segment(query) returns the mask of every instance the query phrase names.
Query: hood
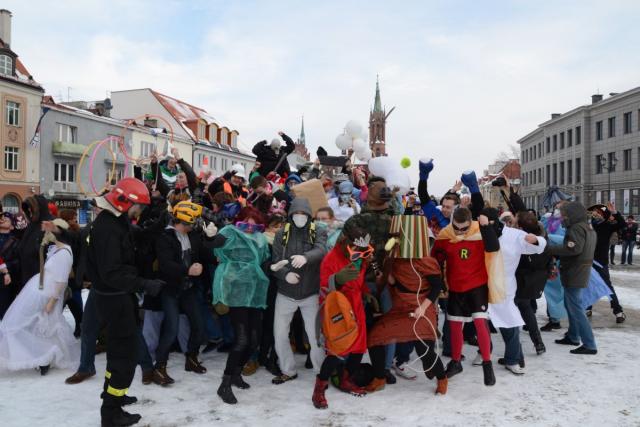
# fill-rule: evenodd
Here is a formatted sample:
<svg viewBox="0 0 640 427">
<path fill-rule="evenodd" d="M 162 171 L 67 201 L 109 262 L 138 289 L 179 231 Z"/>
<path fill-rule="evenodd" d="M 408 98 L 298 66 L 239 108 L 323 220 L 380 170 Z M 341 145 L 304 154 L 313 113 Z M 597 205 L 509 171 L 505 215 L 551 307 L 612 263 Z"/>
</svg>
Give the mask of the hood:
<svg viewBox="0 0 640 427">
<path fill-rule="evenodd" d="M 570 202 L 565 204 L 560 208 L 563 216 L 567 218 L 566 219 L 565 224 L 567 227 L 582 222 L 587 222 L 588 217 L 587 215 L 587 211 L 583 205 L 579 202 Z"/>
<path fill-rule="evenodd" d="M 43 221 L 48 221 L 53 219 L 53 217 L 49 211 L 48 200 L 42 195 L 36 195 L 34 196 L 28 197 L 24 200 L 22 204 L 22 208 L 25 214 L 31 223 L 39 223 Z"/>
<path fill-rule="evenodd" d="M 339 193 L 342 194 L 346 194 L 351 195 L 353 191 L 353 184 L 349 181 L 344 181 L 339 184 L 338 189 Z"/>
<path fill-rule="evenodd" d="M 302 179 L 296 174 L 290 174 L 285 181 L 285 185 L 286 184 L 291 181 L 294 181 L 298 183 L 298 184 L 302 183 Z"/>
<path fill-rule="evenodd" d="M 298 197 L 293 199 L 290 205 L 289 212 L 289 217 L 291 218 L 294 212 L 303 212 L 312 218 L 312 212 L 310 204 L 307 198 L 303 198 Z"/>
</svg>

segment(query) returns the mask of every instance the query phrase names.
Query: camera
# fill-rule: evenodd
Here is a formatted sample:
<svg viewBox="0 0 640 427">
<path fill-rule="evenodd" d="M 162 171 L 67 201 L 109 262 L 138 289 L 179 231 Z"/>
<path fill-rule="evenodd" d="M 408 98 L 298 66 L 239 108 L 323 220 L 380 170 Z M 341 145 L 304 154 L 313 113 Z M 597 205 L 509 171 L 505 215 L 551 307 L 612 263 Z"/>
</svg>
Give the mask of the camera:
<svg viewBox="0 0 640 427">
<path fill-rule="evenodd" d="M 502 187 L 507 186 L 507 183 L 505 178 L 501 176 L 493 180 L 491 184 L 496 187 Z"/>
</svg>

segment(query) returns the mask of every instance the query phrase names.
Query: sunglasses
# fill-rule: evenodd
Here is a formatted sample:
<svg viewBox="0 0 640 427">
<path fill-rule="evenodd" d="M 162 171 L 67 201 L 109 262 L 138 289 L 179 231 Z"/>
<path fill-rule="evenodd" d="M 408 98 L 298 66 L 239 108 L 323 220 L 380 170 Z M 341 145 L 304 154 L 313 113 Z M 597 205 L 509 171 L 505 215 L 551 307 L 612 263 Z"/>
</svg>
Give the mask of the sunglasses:
<svg viewBox="0 0 640 427">
<path fill-rule="evenodd" d="M 456 226 L 453 222 L 451 224 L 454 230 L 456 231 L 460 231 L 462 232 L 467 231 L 470 227 L 470 225 L 468 225 L 465 227 L 460 227 Z"/>
<path fill-rule="evenodd" d="M 374 249 L 370 244 L 368 247 L 363 250 L 359 249 L 355 249 L 351 246 L 347 246 L 347 250 L 349 255 L 350 262 L 354 262 L 361 259 L 365 259 L 369 257 L 373 254 L 374 250 Z"/>
<path fill-rule="evenodd" d="M 265 228 L 266 227 L 262 224 L 253 224 L 243 221 L 239 221 L 235 223 L 235 226 L 241 231 L 249 233 L 259 233 L 264 232 Z"/>
</svg>

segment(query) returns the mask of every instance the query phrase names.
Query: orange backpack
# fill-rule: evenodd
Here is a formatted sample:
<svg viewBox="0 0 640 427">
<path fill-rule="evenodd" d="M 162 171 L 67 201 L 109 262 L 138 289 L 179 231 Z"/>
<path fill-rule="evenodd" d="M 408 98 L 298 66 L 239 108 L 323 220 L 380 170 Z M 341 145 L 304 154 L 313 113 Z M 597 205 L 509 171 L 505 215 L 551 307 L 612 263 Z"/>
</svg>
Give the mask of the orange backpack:
<svg viewBox="0 0 640 427">
<path fill-rule="evenodd" d="M 352 307 L 349 301 L 345 295 L 338 291 L 331 291 L 326 297 L 321 309 L 322 317 L 322 332 L 325 338 L 325 346 L 329 354 L 336 355 L 344 354 L 354 343 L 358 336 L 358 327 Z"/>
</svg>

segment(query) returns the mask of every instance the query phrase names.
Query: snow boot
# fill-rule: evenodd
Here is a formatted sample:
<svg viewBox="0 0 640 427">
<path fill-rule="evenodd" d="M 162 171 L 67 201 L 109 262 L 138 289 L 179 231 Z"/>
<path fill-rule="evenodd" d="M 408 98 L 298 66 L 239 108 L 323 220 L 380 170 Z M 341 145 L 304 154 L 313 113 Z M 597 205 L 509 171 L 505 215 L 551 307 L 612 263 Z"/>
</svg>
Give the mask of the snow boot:
<svg viewBox="0 0 640 427">
<path fill-rule="evenodd" d="M 237 404 L 237 400 L 233 393 L 231 386 L 232 380 L 230 375 L 224 375 L 221 383 L 217 391 L 218 396 L 227 404 Z"/>
<path fill-rule="evenodd" d="M 541 355 L 546 352 L 546 348 L 544 344 L 545 343 L 539 342 L 534 345 L 536 352 L 537 355 Z"/>
<path fill-rule="evenodd" d="M 384 378 L 374 378 L 364 389 L 367 393 L 371 393 L 383 390 L 385 387 L 386 383 L 386 379 Z"/>
<path fill-rule="evenodd" d="M 142 417 L 138 414 L 131 414 L 125 411 L 124 411 L 119 407 L 111 411 L 101 411 L 101 427 L 125 427 L 133 425 L 138 423 Z"/>
<path fill-rule="evenodd" d="M 435 392 L 436 396 L 438 394 L 444 395 L 447 393 L 448 385 L 448 379 L 446 376 L 445 378 L 439 379 L 437 381 L 437 387 Z"/>
<path fill-rule="evenodd" d="M 350 394 L 357 397 L 361 397 L 366 394 L 366 390 L 362 387 L 357 386 L 351 379 L 350 375 L 346 369 L 345 369 L 342 375 L 339 385 L 339 389 L 342 391 Z"/>
<path fill-rule="evenodd" d="M 233 375 L 231 378 L 231 384 L 236 387 L 242 389 L 249 389 L 250 385 L 243 380 L 242 375 L 238 374 L 239 375 Z"/>
<path fill-rule="evenodd" d="M 50 365 L 45 365 L 47 366 L 40 366 L 39 368 L 41 376 L 45 376 L 49 371 L 50 367 Z"/>
<path fill-rule="evenodd" d="M 207 372 L 207 369 L 201 363 L 198 359 L 196 354 L 186 354 L 185 365 L 185 371 L 189 372 L 193 372 L 199 374 L 203 374 Z"/>
<path fill-rule="evenodd" d="M 461 362 L 459 361 L 450 360 L 447 365 L 446 369 L 447 377 L 450 378 L 462 372 L 463 368 Z"/>
<path fill-rule="evenodd" d="M 389 384 L 396 384 L 397 380 L 395 376 L 392 374 L 390 370 L 385 370 L 385 375 L 386 383 Z"/>
<path fill-rule="evenodd" d="M 310 353 L 307 353 L 307 355 L 305 363 L 305 369 L 313 369 L 313 364 L 310 357 Z"/>
<path fill-rule="evenodd" d="M 157 363 L 155 368 L 153 372 L 153 382 L 157 384 L 162 386 L 166 386 L 174 383 L 175 381 L 167 374 L 166 367 L 166 363 Z"/>
<path fill-rule="evenodd" d="M 484 384 L 487 386 L 491 386 L 495 385 L 496 381 L 491 361 L 487 361 L 482 363 L 484 378 Z"/>
<path fill-rule="evenodd" d="M 125 395 L 120 398 L 120 402 L 121 406 L 126 406 L 134 404 L 138 402 L 138 400 L 135 396 L 131 396 Z M 107 394 L 104 390 L 102 394 L 101 392 L 101 399 L 105 399 Z"/>
<path fill-rule="evenodd" d="M 556 344 L 567 345 L 575 346 L 579 346 L 581 344 L 578 342 L 571 341 L 569 337 L 565 335 L 562 339 L 556 340 L 555 341 Z"/>
<path fill-rule="evenodd" d="M 317 377 L 316 378 L 315 386 L 312 397 L 312 401 L 315 408 L 320 409 L 324 409 L 328 408 L 328 404 L 325 396 L 325 392 L 328 387 L 328 381 L 324 381 Z"/>
<path fill-rule="evenodd" d="M 595 349 L 588 349 L 583 345 L 575 349 L 569 351 L 573 354 L 588 355 L 593 355 L 597 354 L 597 350 Z"/>
<path fill-rule="evenodd" d="M 242 373 L 243 375 L 248 376 L 255 374 L 259 367 L 259 365 L 258 361 L 254 360 L 249 360 L 245 365 L 243 368 Z"/>
</svg>

